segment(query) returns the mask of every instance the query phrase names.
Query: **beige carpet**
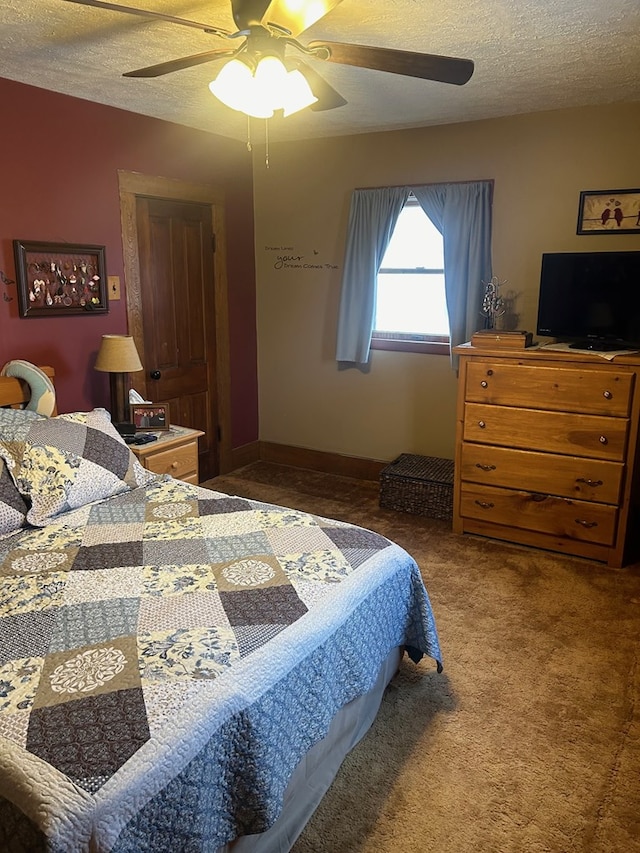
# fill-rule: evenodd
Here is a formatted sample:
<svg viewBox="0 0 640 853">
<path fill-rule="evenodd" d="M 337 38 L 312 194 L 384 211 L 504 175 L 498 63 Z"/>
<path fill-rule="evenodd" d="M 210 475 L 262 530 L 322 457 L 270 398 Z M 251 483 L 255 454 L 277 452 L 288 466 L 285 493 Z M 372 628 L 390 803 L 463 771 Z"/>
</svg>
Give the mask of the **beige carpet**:
<svg viewBox="0 0 640 853">
<path fill-rule="evenodd" d="M 454 536 L 445 522 L 379 509 L 377 484 L 257 462 L 208 483 L 209 487 L 356 523 L 382 533 L 406 548 L 420 565 L 436 616 L 444 659 L 444 672 L 439 676 L 432 661 L 404 665 L 387 692 L 374 726 L 350 756 L 293 850 L 297 853 L 579 853 L 640 853 L 640 676 L 637 657 L 640 634 L 640 566 L 614 571 L 599 564 L 468 536 Z"/>
</svg>

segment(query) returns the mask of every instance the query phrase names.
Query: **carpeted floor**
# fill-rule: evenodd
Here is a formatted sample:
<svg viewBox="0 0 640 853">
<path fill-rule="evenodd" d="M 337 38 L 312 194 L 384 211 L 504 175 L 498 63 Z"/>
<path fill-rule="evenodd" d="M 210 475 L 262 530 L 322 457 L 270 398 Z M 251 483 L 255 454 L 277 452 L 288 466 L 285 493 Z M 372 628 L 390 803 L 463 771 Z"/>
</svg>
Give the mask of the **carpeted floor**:
<svg viewBox="0 0 640 853">
<path fill-rule="evenodd" d="M 349 521 L 380 532 L 406 548 L 420 565 L 439 628 L 445 671 L 439 676 L 432 661 L 406 662 L 388 690 L 373 728 L 345 761 L 339 775 L 293 849 L 294 853 L 605 853 L 640 853 L 640 676 L 637 657 L 640 634 L 640 566 L 615 571 L 592 562 L 451 533 L 447 523 L 378 508 L 378 484 L 260 462 L 207 482 L 210 488 Z"/>
</svg>

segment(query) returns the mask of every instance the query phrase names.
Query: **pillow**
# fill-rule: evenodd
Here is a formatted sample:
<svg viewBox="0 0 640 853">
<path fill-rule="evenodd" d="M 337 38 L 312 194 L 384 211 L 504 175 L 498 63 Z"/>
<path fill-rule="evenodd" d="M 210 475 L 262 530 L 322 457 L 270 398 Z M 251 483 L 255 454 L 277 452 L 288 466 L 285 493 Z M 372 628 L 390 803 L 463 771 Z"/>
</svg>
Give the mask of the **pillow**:
<svg viewBox="0 0 640 853">
<path fill-rule="evenodd" d="M 14 438 L 19 440 L 28 433 L 31 423 L 35 420 L 44 420 L 43 416 L 31 410 L 22 409 L 4 408 L 0 407 L 0 440 L 7 437 Z"/>
<path fill-rule="evenodd" d="M 30 504 L 26 520 L 36 526 L 44 526 L 58 514 L 148 483 L 155 480 L 157 476 L 143 468 L 111 423 L 109 415 L 104 409 L 95 409 L 91 412 L 66 414 L 51 418 L 39 418 L 26 425 L 17 422 L 15 430 L 0 429 L 0 452 L 20 493 Z"/>
<path fill-rule="evenodd" d="M 49 416 L 55 411 L 56 400 L 55 389 L 49 377 L 37 366 L 25 360 L 13 360 L 4 365 L 0 375 L 23 379 L 30 388 L 30 398 L 25 408 L 30 411 L 34 411 L 45 416 Z"/>
<path fill-rule="evenodd" d="M 24 526 L 26 514 L 28 508 L 23 498 L 18 491 L 2 459 L 0 459 L 0 535 L 15 532 Z"/>
<path fill-rule="evenodd" d="M 24 526 L 28 507 L 24 499 L 18 490 L 2 458 L 0 456 L 0 535 L 12 533 Z M 28 432 L 30 423 L 41 417 L 33 411 L 0 408 L 0 438 L 10 434 L 19 436 Z"/>
</svg>

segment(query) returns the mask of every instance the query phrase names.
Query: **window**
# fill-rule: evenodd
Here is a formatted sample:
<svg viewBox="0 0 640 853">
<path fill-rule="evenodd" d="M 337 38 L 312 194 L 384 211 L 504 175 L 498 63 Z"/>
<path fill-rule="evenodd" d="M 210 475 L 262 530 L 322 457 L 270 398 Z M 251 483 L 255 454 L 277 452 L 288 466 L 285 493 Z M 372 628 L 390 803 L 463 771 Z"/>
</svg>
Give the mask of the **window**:
<svg viewBox="0 0 640 853">
<path fill-rule="evenodd" d="M 375 349 L 388 349 L 449 354 L 449 324 L 445 297 L 443 243 L 442 235 L 426 215 L 415 197 L 410 196 L 400 214 L 377 276 L 377 297 L 373 336 L 371 347 Z"/>
<path fill-rule="evenodd" d="M 374 344 L 376 348 L 406 349 L 451 354 L 450 344 L 455 345 L 465 342 L 477 328 L 481 283 L 492 278 L 491 249 L 492 180 L 438 184 L 421 184 L 414 187 L 396 186 L 356 189 L 352 192 L 337 329 L 336 361 L 347 366 L 366 365 L 369 361 L 380 271 L 380 260 L 384 260 L 383 269 L 405 269 L 405 280 L 419 276 L 433 281 L 438 270 L 441 276 L 443 260 L 400 261 L 398 266 L 389 267 L 382 254 L 390 229 L 404 215 L 408 199 L 414 198 L 442 224 L 446 262 L 446 291 L 448 310 L 448 336 L 432 330 L 408 333 L 379 327 Z M 423 241 L 413 235 L 410 246 L 421 246 Z M 422 314 L 431 320 L 438 313 L 430 309 Z M 387 325 L 380 317 L 378 327 Z M 457 362 L 452 356 L 452 367 Z M 408 215 L 413 212 L 409 204 Z"/>
</svg>

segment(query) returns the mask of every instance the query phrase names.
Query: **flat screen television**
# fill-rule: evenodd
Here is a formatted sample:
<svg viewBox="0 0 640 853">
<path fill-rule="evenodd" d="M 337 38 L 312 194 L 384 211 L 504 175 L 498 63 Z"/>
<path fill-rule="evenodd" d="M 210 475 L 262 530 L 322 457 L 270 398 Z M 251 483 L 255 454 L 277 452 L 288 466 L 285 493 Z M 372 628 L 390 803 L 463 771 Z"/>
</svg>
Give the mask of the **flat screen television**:
<svg viewBox="0 0 640 853">
<path fill-rule="evenodd" d="M 537 327 L 537 334 L 569 342 L 572 347 L 602 351 L 618 349 L 640 349 L 640 251 L 622 251 L 617 252 L 545 253 L 542 258 Z"/>
</svg>

